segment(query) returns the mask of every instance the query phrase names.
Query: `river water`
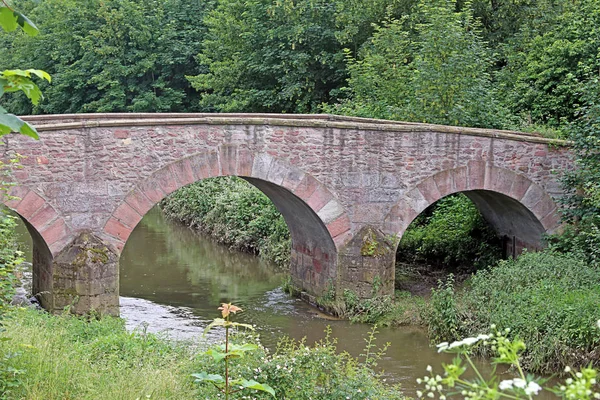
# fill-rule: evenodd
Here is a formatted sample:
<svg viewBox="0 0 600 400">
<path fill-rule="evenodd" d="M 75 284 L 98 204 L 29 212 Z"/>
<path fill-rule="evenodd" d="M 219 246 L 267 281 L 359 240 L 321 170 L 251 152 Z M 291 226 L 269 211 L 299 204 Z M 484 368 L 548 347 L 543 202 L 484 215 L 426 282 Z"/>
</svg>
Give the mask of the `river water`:
<svg viewBox="0 0 600 400">
<path fill-rule="evenodd" d="M 275 347 L 279 337 L 286 335 L 299 340 L 305 337 L 308 344 L 322 339 L 327 326 L 331 327 L 333 337 L 338 338 L 338 348 L 359 357 L 365 345 L 365 338 L 372 327 L 331 318 L 303 302 L 290 297 L 279 288 L 285 275 L 269 263 L 255 256 L 229 250 L 179 224 L 166 220 L 158 208 L 153 208 L 143 219 L 128 239 L 120 261 L 121 316 L 126 319 L 129 329 L 145 329 L 152 332 L 164 332 L 173 338 L 201 341 L 204 327 L 219 314 L 217 307 L 223 302 L 231 302 L 243 308 L 244 312 L 235 317 L 237 321 L 255 325 L 263 344 L 271 348 Z M 380 346 L 388 342 L 392 343 L 378 366 L 387 381 L 401 384 L 406 394 L 413 395 L 417 389 L 416 378 L 424 376 L 428 364 L 441 374 L 441 362 L 451 362 L 451 355 L 437 353 L 436 349 L 431 347 L 425 331 L 417 327 L 379 328 L 375 343 Z M 30 242 L 29 234 L 23 234 L 23 241 Z"/>
</svg>

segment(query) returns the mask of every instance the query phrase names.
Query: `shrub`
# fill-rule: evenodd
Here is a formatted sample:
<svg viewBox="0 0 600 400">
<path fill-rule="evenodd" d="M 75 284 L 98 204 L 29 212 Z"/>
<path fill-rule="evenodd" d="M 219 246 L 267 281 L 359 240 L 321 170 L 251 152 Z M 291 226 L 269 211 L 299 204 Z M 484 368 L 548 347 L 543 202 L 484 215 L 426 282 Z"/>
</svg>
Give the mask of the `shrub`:
<svg viewBox="0 0 600 400">
<path fill-rule="evenodd" d="M 422 214 L 409 226 L 402 239 L 398 248 L 398 260 L 413 263 L 428 263 L 441 264 L 452 269 L 467 266 L 484 267 L 496 262 L 501 257 L 500 244 L 496 234 L 483 218 L 473 203 L 464 194 L 457 194 L 448 196 L 440 200 Z"/>
<path fill-rule="evenodd" d="M 523 356 L 523 364 L 530 370 L 541 372 L 557 371 L 567 365 L 582 366 L 589 364 L 600 365 L 600 355 L 597 350 L 600 343 L 600 331 L 594 327 L 600 315 L 600 270 L 589 265 L 572 255 L 549 251 L 522 254 L 517 260 L 501 261 L 496 267 L 477 272 L 459 295 L 453 294 L 456 298 L 457 320 L 430 319 L 431 329 L 439 334 L 434 339 L 456 339 L 456 334 L 470 336 L 488 329 L 493 324 L 499 327 L 510 327 L 516 335 L 529 344 Z M 443 314 L 445 304 L 432 301 L 430 313 Z M 456 329 L 456 321 L 462 321 Z"/>
</svg>

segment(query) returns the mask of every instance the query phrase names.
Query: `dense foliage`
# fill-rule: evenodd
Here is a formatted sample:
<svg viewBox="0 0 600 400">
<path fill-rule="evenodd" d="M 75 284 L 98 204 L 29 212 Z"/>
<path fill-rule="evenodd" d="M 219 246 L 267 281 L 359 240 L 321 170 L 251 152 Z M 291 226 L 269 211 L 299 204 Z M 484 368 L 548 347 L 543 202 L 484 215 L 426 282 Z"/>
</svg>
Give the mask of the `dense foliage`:
<svg viewBox="0 0 600 400">
<path fill-rule="evenodd" d="M 180 221 L 191 227 L 209 235 L 219 242 L 239 250 L 257 253 L 281 266 L 288 266 L 290 250 L 290 240 L 289 231 L 283 218 L 273 204 L 264 194 L 242 179 L 230 177 L 208 179 L 189 185 L 175 192 L 162 201 L 161 206 L 167 217 Z"/>
<path fill-rule="evenodd" d="M 53 84 L 45 87 L 46 99 L 34 108 L 19 95 L 7 104 L 17 113 L 56 113 L 132 111 L 136 112 L 183 111 L 197 110 L 198 97 L 185 79 L 184 74 L 198 73 L 201 69 L 194 59 L 204 32 L 202 16 L 211 3 L 180 0 L 159 1 L 101 0 L 53 0 L 37 2 L 27 0 L 19 3 L 39 25 L 41 33 L 33 40 L 23 36 L 0 38 L 0 48 L 11 48 L 10 56 L 0 58 L 0 69 L 15 65 L 32 64 L 49 72 L 54 78 Z"/>
<path fill-rule="evenodd" d="M 213 387 L 195 385 L 191 374 L 200 370 L 219 371 L 220 365 L 195 346 L 175 342 L 141 331 L 130 333 L 126 331 L 122 320 L 107 317 L 97 320 L 64 315 L 54 316 L 32 310 L 15 310 L 6 325 L 8 341 L 0 342 L 0 354 L 11 354 L 10 359 L 0 361 L 0 397 L 10 399 L 121 399 L 209 399 L 216 398 Z M 277 397 L 293 400 L 315 399 L 330 400 L 350 396 L 354 399 L 404 399 L 400 391 L 381 382 L 372 371 L 372 364 L 377 358 L 377 350 L 372 348 L 368 361 L 363 358 L 359 361 L 346 354 L 338 354 L 335 349 L 335 341 L 328 335 L 322 342 L 314 346 L 283 339 L 274 355 L 260 346 L 258 351 L 239 359 L 232 371 L 233 376 L 256 375 L 256 379 L 267 383 L 276 390 Z M 2 393 L 2 368 L 5 363 L 13 371 L 10 389 Z M 269 398 L 268 394 L 262 397 L 254 392 L 252 398 Z M 241 394 L 230 398 L 241 399 Z"/>
<path fill-rule="evenodd" d="M 460 194 L 446 197 L 442 199 L 423 213 L 412 222 L 403 237 L 398 247 L 397 260 L 403 262 L 433 264 L 439 267 L 444 266 L 450 270 L 473 267 L 480 268 L 493 264 L 502 256 L 500 244 L 496 234 L 483 218 L 475 206 L 466 196 Z"/>
<path fill-rule="evenodd" d="M 597 368 L 600 364 L 600 356 L 597 351 L 600 341 L 600 332 L 596 323 L 600 318 L 600 270 L 571 255 L 547 251 L 536 253 L 526 253 L 516 260 L 502 261 L 495 267 L 477 272 L 463 291 L 455 292 L 451 282 L 442 285 L 434 292 L 427 320 L 433 340 L 451 340 L 486 332 L 493 323 L 500 328 L 511 328 L 513 334 L 525 341 L 528 345 L 523 357 L 523 363 L 528 369 L 543 372 L 557 371 L 567 365 L 576 366 L 587 366 L 590 362 Z"/>
</svg>

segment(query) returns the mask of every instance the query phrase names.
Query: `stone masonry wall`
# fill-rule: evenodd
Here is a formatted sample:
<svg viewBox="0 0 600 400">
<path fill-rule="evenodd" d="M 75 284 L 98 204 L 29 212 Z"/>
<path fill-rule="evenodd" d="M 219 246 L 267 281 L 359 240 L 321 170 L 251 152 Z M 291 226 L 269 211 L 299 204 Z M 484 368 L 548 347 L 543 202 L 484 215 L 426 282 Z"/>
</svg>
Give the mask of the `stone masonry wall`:
<svg viewBox="0 0 600 400">
<path fill-rule="evenodd" d="M 119 254 L 130 233 L 148 209 L 169 193 L 184 185 L 206 177 L 229 175 L 249 177 L 282 190 L 278 205 L 291 228 L 294 246 L 292 270 L 299 281 L 314 279 L 305 286 L 318 295 L 326 282 L 333 282 L 337 288 L 352 287 L 352 279 L 341 278 L 351 276 L 339 253 L 354 257 L 354 265 L 369 265 L 371 270 L 377 270 L 372 259 L 348 248 L 354 237 L 366 227 L 384 238 L 395 233 L 400 237 L 412 219 L 426 207 L 445 195 L 460 191 L 491 193 L 482 197 L 481 207 L 488 207 L 500 233 L 518 235 L 523 232 L 551 231 L 557 227 L 556 206 L 551 196 L 560 196 L 561 189 L 555 172 L 573 168 L 567 147 L 536 136 L 510 132 L 324 116 L 216 115 L 105 114 L 29 117 L 41 132 L 39 142 L 16 134 L 7 137 L 2 149 L 5 155 L 15 152 L 24 155 L 23 168 L 13 173 L 18 184 L 13 193 L 23 199 L 9 202 L 42 236 L 55 257 L 81 233 L 89 231 L 109 245 Z M 388 270 L 393 262 L 386 260 L 381 274 L 394 281 Z M 509 217 L 523 220 L 520 226 L 507 223 Z M 524 242 L 536 242 L 539 238 L 520 238 Z M 316 279 L 316 270 L 326 270 Z M 503 201 L 495 192 L 514 203 Z M 363 274 L 367 282 L 373 274 Z M 293 218 L 299 208 L 304 211 Z"/>
</svg>

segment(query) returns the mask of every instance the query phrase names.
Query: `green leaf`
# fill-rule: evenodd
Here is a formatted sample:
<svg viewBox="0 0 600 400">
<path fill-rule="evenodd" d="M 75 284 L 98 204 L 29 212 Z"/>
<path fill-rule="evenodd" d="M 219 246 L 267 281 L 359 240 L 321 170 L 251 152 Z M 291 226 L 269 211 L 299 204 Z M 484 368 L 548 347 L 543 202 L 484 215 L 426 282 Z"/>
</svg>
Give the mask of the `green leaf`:
<svg viewBox="0 0 600 400">
<path fill-rule="evenodd" d="M 7 7 L 3 6 L 0 9 L 0 26 L 7 32 L 11 32 L 17 29 L 18 25 L 17 21 L 17 17 L 13 11 Z"/>
<path fill-rule="evenodd" d="M 253 380 L 250 380 L 242 379 L 240 383 L 240 385 L 246 388 L 263 391 L 269 393 L 274 397 L 275 397 L 275 391 L 271 387 L 266 384 L 262 384 Z"/>
<path fill-rule="evenodd" d="M 222 384 L 225 382 L 223 377 L 221 375 L 215 374 L 209 374 L 205 372 L 202 372 L 198 374 L 192 374 L 191 376 L 196 378 L 195 382 L 210 382 L 216 384 Z"/>
<path fill-rule="evenodd" d="M 205 353 L 210 356 L 217 362 L 219 362 L 226 358 L 228 354 L 224 352 L 217 348 L 211 348 Z"/>
<path fill-rule="evenodd" d="M 37 35 L 39 32 L 38 28 L 36 27 L 34 23 L 21 13 L 15 11 L 14 14 L 15 14 L 17 18 L 17 22 L 22 28 L 25 32 L 27 34 L 32 37 Z"/>
<path fill-rule="evenodd" d="M 51 76 L 46 72 L 42 70 L 33 69 L 29 69 L 25 71 L 29 73 L 30 74 L 34 74 L 40 78 L 43 79 L 48 80 L 46 81 L 51 82 Z"/>
<path fill-rule="evenodd" d="M 220 318 L 215 318 L 205 329 L 203 335 L 206 335 L 208 331 L 210 331 L 213 327 L 218 326 L 225 326 L 226 322 L 224 319 Z"/>
<path fill-rule="evenodd" d="M 39 139 L 37 132 L 31 125 L 12 114 L 6 114 L 0 113 L 0 136 L 13 132 L 18 132 L 27 136 L 31 137 L 35 139 Z"/>
</svg>

